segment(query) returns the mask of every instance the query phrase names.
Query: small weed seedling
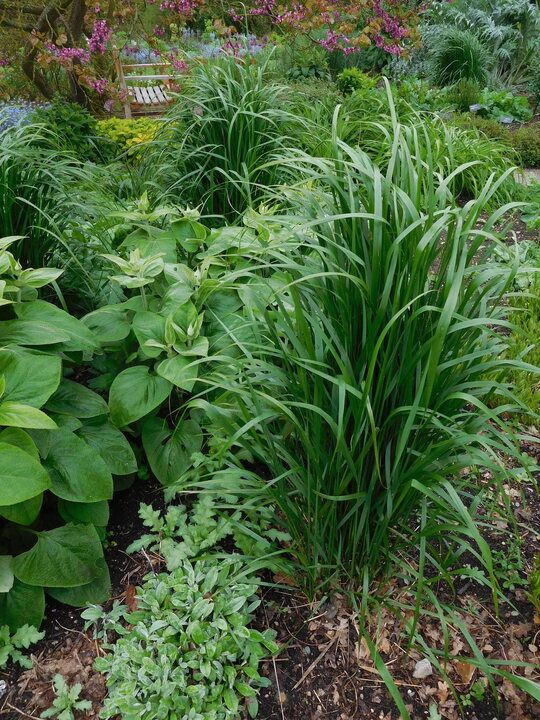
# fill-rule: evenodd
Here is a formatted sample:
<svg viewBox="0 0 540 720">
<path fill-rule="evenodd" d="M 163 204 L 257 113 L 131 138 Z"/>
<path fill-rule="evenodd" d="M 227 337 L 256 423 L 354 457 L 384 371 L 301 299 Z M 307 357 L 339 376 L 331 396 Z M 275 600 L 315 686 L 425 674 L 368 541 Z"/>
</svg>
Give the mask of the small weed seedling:
<svg viewBox="0 0 540 720">
<path fill-rule="evenodd" d="M 22 653 L 20 649 L 27 649 L 33 644 L 44 638 L 44 633 L 38 631 L 35 627 L 28 625 L 24 625 L 17 630 L 13 635 L 10 635 L 9 627 L 5 625 L 0 627 L 0 668 L 5 667 L 9 660 L 29 669 L 33 666 L 31 660 Z"/>
<path fill-rule="evenodd" d="M 78 683 L 74 685 L 70 688 L 61 674 L 56 674 L 53 679 L 53 685 L 56 696 L 51 707 L 41 713 L 41 718 L 56 718 L 56 720 L 75 720 L 75 716 L 74 711 L 85 711 L 93 709 L 90 701 L 86 700 L 80 700 L 79 697 L 82 689 L 82 685 Z"/>
</svg>

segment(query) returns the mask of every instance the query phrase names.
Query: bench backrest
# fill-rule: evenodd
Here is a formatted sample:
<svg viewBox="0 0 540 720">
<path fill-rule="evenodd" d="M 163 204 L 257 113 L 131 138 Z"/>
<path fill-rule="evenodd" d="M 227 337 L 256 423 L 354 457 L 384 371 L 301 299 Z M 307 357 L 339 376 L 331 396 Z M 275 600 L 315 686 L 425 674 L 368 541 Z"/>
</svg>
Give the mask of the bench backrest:
<svg viewBox="0 0 540 720">
<path fill-rule="evenodd" d="M 163 62 L 136 64 L 124 64 L 121 59 L 119 50 L 113 47 L 113 56 L 115 68 L 118 76 L 119 86 L 123 92 L 124 98 L 122 102 L 126 119 L 132 117 L 131 103 L 129 98 L 130 92 L 130 87 L 127 81 L 162 80 L 164 85 L 169 86 L 173 77 L 170 72 L 164 72 L 159 74 L 147 75 L 126 74 L 126 71 L 134 69 L 145 69 L 172 70 L 172 64 Z"/>
</svg>

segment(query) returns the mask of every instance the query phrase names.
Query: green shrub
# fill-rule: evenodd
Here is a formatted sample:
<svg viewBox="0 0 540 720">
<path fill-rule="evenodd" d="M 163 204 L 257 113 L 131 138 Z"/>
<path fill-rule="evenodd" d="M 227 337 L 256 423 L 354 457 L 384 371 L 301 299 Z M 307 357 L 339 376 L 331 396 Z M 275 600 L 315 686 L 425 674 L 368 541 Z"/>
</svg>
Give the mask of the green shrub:
<svg viewBox="0 0 540 720">
<path fill-rule="evenodd" d="M 329 78 L 328 71 L 323 66 L 316 64 L 312 64 L 307 66 L 293 66 L 287 73 L 287 78 L 290 80 L 315 79 L 324 79 Z"/>
<path fill-rule="evenodd" d="M 540 123 L 533 126 L 521 127 L 511 133 L 510 138 L 512 144 L 521 161 L 521 165 L 528 168 L 540 168 Z"/>
<path fill-rule="evenodd" d="M 359 69 L 357 68 L 349 68 L 343 70 L 339 75 L 337 79 L 337 84 L 340 91 L 345 94 L 349 94 L 357 90 L 368 90 L 372 89 L 377 85 L 378 79 L 368 75 Z"/>
<path fill-rule="evenodd" d="M 397 86 L 395 94 L 398 104 L 403 105 L 403 103 L 409 104 L 414 110 L 432 112 L 444 110 L 448 108 L 450 102 L 446 92 L 438 88 L 434 88 L 426 81 L 416 77 L 409 77 L 401 81 Z"/>
<path fill-rule="evenodd" d="M 482 117 L 493 119 L 498 121 L 513 122 L 528 122 L 532 117 L 532 111 L 529 105 L 527 98 L 523 96 L 516 96 L 512 92 L 503 90 L 499 91 L 494 91 L 484 88 L 480 97 L 480 101 L 477 105 L 473 105 L 472 109 Z"/>
<path fill-rule="evenodd" d="M 2 459 L 2 504 L 0 511 L 5 527 L 2 538 L 2 587 L 0 593 L 0 618 L 13 630 L 26 623 L 39 626 L 44 614 L 44 590 L 55 599 L 75 606 L 104 601 L 110 592 L 109 574 L 104 562 L 101 542 L 108 519 L 108 502 L 113 492 L 113 474 L 132 474 L 137 468 L 135 458 L 124 436 L 108 420 L 109 407 L 100 396 L 78 383 L 63 377 L 63 367 L 76 366 L 99 348 L 96 338 L 81 322 L 50 303 L 37 299 L 37 289 L 55 280 L 61 272 L 51 268 L 23 269 L 6 248 L 17 239 L 7 238 L 0 242 L 2 309 L 0 324 L 0 429 L 0 452 Z"/>
<path fill-rule="evenodd" d="M 455 28 L 448 28 L 437 37 L 437 41 L 431 47 L 432 56 L 430 62 L 431 74 L 436 85 L 443 86 L 450 86 L 463 79 L 471 80 L 484 87 L 487 82 L 491 60 L 491 56 L 486 46 L 472 31 Z"/>
<path fill-rule="evenodd" d="M 511 358 L 522 358 L 527 363 L 532 366 L 540 367 L 540 283 L 537 279 L 529 289 L 529 296 L 516 298 L 513 304 L 516 309 L 511 315 L 509 319 L 516 329 L 508 338 L 508 346 L 507 355 Z M 511 383 L 515 394 L 524 406 L 538 413 L 540 406 L 540 375 L 536 372 L 520 372 L 510 370 L 503 380 Z M 540 416 L 532 419 L 530 415 L 524 414 L 519 418 L 528 425 L 536 425 L 540 430 Z M 536 260 L 536 270 L 538 267 L 538 260 Z"/>
<path fill-rule="evenodd" d="M 88 111 L 79 104 L 67 102 L 61 99 L 57 98 L 48 106 L 35 111 L 33 120 L 37 123 L 45 125 L 53 134 L 63 148 L 76 154 L 79 159 L 96 159 L 98 154 L 93 140 L 97 133 L 97 121 Z"/>
<path fill-rule="evenodd" d="M 455 84 L 448 88 L 446 96 L 448 103 L 455 107 L 459 112 L 468 112 L 471 106 L 480 102 L 481 92 L 480 88 L 475 80 L 465 79 L 461 79 Z"/>
</svg>

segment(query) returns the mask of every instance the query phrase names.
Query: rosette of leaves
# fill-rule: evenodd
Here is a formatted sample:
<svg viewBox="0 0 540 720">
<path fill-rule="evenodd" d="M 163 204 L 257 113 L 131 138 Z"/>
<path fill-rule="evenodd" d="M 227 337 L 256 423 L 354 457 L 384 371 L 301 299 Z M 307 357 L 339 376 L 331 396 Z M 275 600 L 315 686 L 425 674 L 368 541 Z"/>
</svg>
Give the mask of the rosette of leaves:
<svg viewBox="0 0 540 720">
<path fill-rule="evenodd" d="M 113 474 L 127 474 L 136 471 L 135 458 L 127 441 L 108 419 L 109 408 L 103 398 L 83 385 L 63 377 L 65 370 L 92 356 L 99 346 L 91 330 L 78 320 L 54 305 L 39 299 L 37 290 L 58 277 L 62 271 L 49 268 L 23 269 L 7 248 L 21 238 L 11 237 L 0 240 L 0 489 L 0 620 L 13 631 L 25 623 L 39 626 L 44 614 L 45 591 L 58 600 L 77 606 L 106 600 L 110 589 L 108 570 L 104 562 L 101 542 L 108 519 L 108 501 L 113 495 Z"/>
<path fill-rule="evenodd" d="M 150 211 L 147 198 L 143 197 L 136 211 L 121 214 L 121 219 L 136 225 L 117 250 L 118 254 L 105 256 L 116 270 L 111 279 L 122 287 L 125 301 L 102 307 L 84 317 L 83 321 L 99 340 L 105 352 L 97 366 L 101 373 L 93 385 L 108 390 L 111 419 L 118 429 L 129 427 L 140 435 L 152 473 L 165 485 L 169 485 L 191 466 L 190 457 L 202 447 L 202 433 L 196 412 L 186 405 L 193 395 L 217 393 L 218 377 L 235 372 L 232 358 L 239 353 L 239 346 L 253 338 L 247 318 L 259 303 L 269 302 L 275 283 L 286 282 L 267 269 L 267 277 L 256 277 L 257 253 L 266 254 L 272 242 L 281 243 L 259 221 L 247 218 L 244 226 L 222 228 L 211 231 L 199 222 L 197 211 L 189 210 L 180 215 L 168 207 Z"/>
</svg>

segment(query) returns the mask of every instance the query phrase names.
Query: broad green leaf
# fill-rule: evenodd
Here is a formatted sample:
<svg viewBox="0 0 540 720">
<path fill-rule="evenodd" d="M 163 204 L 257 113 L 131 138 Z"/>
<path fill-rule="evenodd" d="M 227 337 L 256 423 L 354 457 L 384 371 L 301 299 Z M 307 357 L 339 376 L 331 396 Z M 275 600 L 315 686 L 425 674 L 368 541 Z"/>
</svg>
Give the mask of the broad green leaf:
<svg viewBox="0 0 540 720">
<path fill-rule="evenodd" d="M 165 318 L 155 313 L 145 311 L 136 313 L 133 319 L 133 331 L 139 343 L 141 352 L 144 356 L 152 358 L 158 357 L 163 351 L 158 347 L 145 346 L 146 340 L 153 340 L 161 344 L 165 344 Z"/>
<path fill-rule="evenodd" d="M 62 518 L 67 522 L 72 522 L 76 524 L 86 524 L 90 523 L 96 526 L 101 526 L 105 527 L 109 521 L 109 508 L 108 501 L 105 500 L 93 503 L 79 503 L 58 499 L 58 511 Z"/>
<path fill-rule="evenodd" d="M 156 372 L 171 383 L 187 392 L 191 392 L 198 376 L 199 364 L 194 362 L 191 358 L 178 355 L 162 361 L 158 366 Z"/>
<path fill-rule="evenodd" d="M 183 283 L 177 282 L 170 286 L 162 298 L 160 313 L 165 317 L 176 310 L 181 305 L 187 302 L 193 294 L 194 290 Z"/>
<path fill-rule="evenodd" d="M 161 253 L 163 254 L 163 261 L 169 263 L 173 263 L 177 261 L 176 243 L 175 239 L 170 232 L 157 228 L 149 227 L 147 228 L 138 228 L 129 235 L 125 239 L 120 246 L 129 250 L 138 249 L 142 257 L 147 257 Z"/>
<path fill-rule="evenodd" d="M 228 226 L 211 232 L 206 241 L 208 247 L 207 251 L 199 254 L 198 257 L 202 258 L 220 254 L 230 251 L 231 254 L 239 254 L 253 246 L 260 246 L 261 244 L 254 230 L 246 227 Z"/>
<path fill-rule="evenodd" d="M 51 355 L 37 351 L 15 346 L 0 348 L 0 374 L 5 377 L 6 384 L 4 400 L 30 405 L 39 409 L 57 389 L 61 379 L 62 366 L 61 359 L 55 355 Z"/>
<path fill-rule="evenodd" d="M 202 441 L 202 433 L 199 425 L 194 420 L 181 421 L 175 430 L 171 431 L 165 419 L 153 417 L 144 422 L 142 436 L 143 446 L 153 473 L 163 485 L 168 485 L 175 481 L 190 466 L 190 456 L 201 449 Z"/>
<path fill-rule="evenodd" d="M 88 350 L 93 351 L 98 349 L 98 344 L 90 329 L 79 320 L 73 317 L 68 313 L 47 302 L 39 300 L 27 303 L 21 303 L 14 306 L 15 312 L 22 322 L 31 322 L 48 324 L 67 336 L 62 340 L 49 340 L 48 344 L 60 342 L 67 344 L 66 350 L 71 352 Z"/>
<path fill-rule="evenodd" d="M 3 624 L 8 625 L 12 633 L 22 626 L 28 624 L 39 628 L 43 619 L 45 607 L 44 591 L 42 587 L 33 587 L 25 584 L 15 579 L 13 586 L 8 593 L 0 593 L 0 618 Z"/>
<path fill-rule="evenodd" d="M 22 320 L 16 319 L 14 320 L 4 321 L 0 322 L 0 341 L 3 345 L 10 344 L 17 344 L 35 346 L 50 345 L 70 341 L 70 334 L 60 327 L 56 327 L 53 322 L 48 322 L 37 320 Z"/>
<path fill-rule="evenodd" d="M 113 492 L 112 476 L 106 464 L 97 451 L 72 432 L 64 428 L 60 428 L 51 434 L 49 451 L 43 465 L 49 470 L 51 481 L 51 491 L 56 495 L 66 500 L 78 502 L 94 502 L 111 499 Z"/>
<path fill-rule="evenodd" d="M 29 268 L 22 271 L 18 278 L 18 282 L 21 286 L 23 285 L 34 288 L 40 288 L 56 280 L 64 271 L 59 269 L 49 268 L 41 268 L 33 269 Z"/>
<path fill-rule="evenodd" d="M 50 486 L 50 480 L 46 471 L 38 461 L 26 452 L 18 447 L 4 442 L 0 442 L 0 482 L 2 502 L 6 505 L 12 505 L 37 496 Z"/>
<path fill-rule="evenodd" d="M 45 413 L 34 407 L 10 401 L 0 402 L 0 425 L 11 427 L 39 429 L 56 429 L 56 423 Z"/>
<path fill-rule="evenodd" d="M 226 707 L 232 712 L 236 713 L 238 710 L 238 698 L 234 690 L 230 688 L 226 688 L 223 692 L 223 697 Z"/>
<path fill-rule="evenodd" d="M 60 602 L 76 607 L 84 607 L 88 602 L 95 605 L 104 603 L 111 597 L 112 593 L 110 577 L 108 568 L 104 560 L 100 558 L 96 563 L 98 567 L 99 571 L 98 575 L 89 583 L 75 587 L 66 587 L 45 588 L 48 594 Z"/>
<path fill-rule="evenodd" d="M 13 563 L 15 577 L 28 585 L 50 587 L 74 587 L 91 582 L 99 575 L 100 569 L 96 562 L 102 557 L 102 547 L 95 528 L 91 525 L 74 525 L 70 524 L 51 530 L 38 533 L 37 542 L 30 550 L 15 557 Z"/>
<path fill-rule="evenodd" d="M 21 525 L 30 525 L 35 521 L 39 514 L 43 503 L 43 492 L 22 502 L 11 505 L 4 506 L 0 506 L 0 515 L 11 522 Z"/>
<path fill-rule="evenodd" d="M 126 369 L 116 377 L 111 386 L 109 400 L 109 404 L 112 421 L 119 427 L 127 425 L 143 417 L 160 405 L 170 394 L 172 385 L 161 377 L 150 375 L 147 366 L 136 366 Z"/>
<path fill-rule="evenodd" d="M 125 475 L 133 473 L 137 471 L 137 462 L 131 446 L 121 431 L 109 422 L 107 421 L 99 424 L 89 424 L 85 425 L 78 430 L 77 434 L 81 437 L 99 453 L 113 475 Z"/>
<path fill-rule="evenodd" d="M 171 232 L 176 241 L 182 247 L 189 252 L 196 252 L 200 247 L 202 243 L 208 234 L 207 228 L 199 222 L 185 218 L 181 218 L 170 223 Z"/>
<path fill-rule="evenodd" d="M 60 414 L 69 415 L 79 418 L 89 418 L 108 414 L 109 410 L 107 403 L 101 396 L 79 383 L 67 379 L 63 379 L 55 393 L 49 400 L 46 407 L 48 411 Z"/>
<path fill-rule="evenodd" d="M 0 442 L 9 444 L 19 448 L 25 451 L 37 461 L 40 460 L 38 449 L 29 434 L 20 428 L 6 428 L 0 432 Z"/>
<path fill-rule="evenodd" d="M 0 594 L 9 592 L 13 586 L 14 582 L 14 578 L 12 566 L 12 556 L 8 555 L 0 555 Z M 0 621 L 2 618 L 0 614 Z"/>
<path fill-rule="evenodd" d="M 128 314 L 125 309 L 114 305 L 101 308 L 83 317 L 81 321 L 90 329 L 101 344 L 115 343 L 124 339 L 129 335 L 131 327 Z"/>
</svg>

